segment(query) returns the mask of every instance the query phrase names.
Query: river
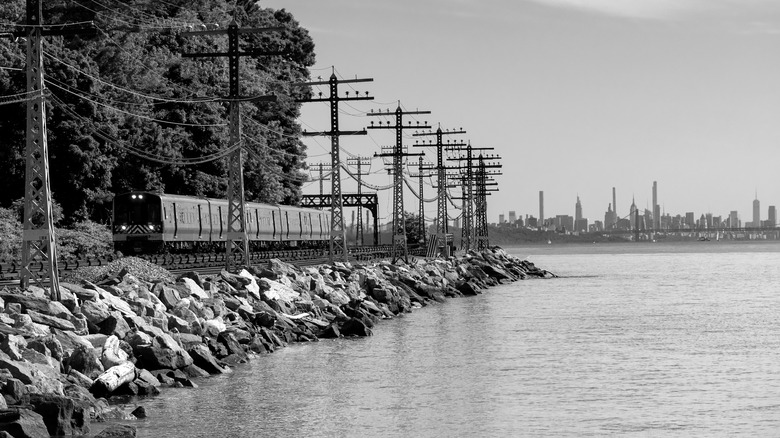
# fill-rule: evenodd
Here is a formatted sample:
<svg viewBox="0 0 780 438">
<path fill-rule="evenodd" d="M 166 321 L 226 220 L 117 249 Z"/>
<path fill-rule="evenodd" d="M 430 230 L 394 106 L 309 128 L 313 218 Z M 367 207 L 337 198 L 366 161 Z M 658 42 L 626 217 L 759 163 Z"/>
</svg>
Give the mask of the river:
<svg viewBox="0 0 780 438">
<path fill-rule="evenodd" d="M 691 242 L 670 244 L 604 244 L 510 248 L 510 252 L 562 276 L 558 279 L 522 281 L 490 289 L 482 296 L 455 299 L 420 309 L 401 318 L 378 323 L 371 338 L 329 340 L 308 344 L 295 344 L 236 368 L 233 374 L 199 380 L 200 389 L 164 389 L 162 395 L 141 401 L 151 418 L 134 422 L 141 437 L 374 436 L 388 437 L 513 436 L 780 436 L 780 243 Z"/>
</svg>

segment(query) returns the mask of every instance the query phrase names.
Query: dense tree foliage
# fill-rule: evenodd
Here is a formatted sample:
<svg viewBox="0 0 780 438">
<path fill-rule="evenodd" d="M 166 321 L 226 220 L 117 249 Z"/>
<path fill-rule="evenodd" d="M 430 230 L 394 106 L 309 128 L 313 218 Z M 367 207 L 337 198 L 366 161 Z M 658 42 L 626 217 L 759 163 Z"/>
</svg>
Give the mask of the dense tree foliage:
<svg viewBox="0 0 780 438">
<path fill-rule="evenodd" d="M 277 94 L 277 102 L 242 102 L 246 200 L 279 203 L 295 203 L 300 196 L 305 150 L 296 121 L 301 105 L 295 101 L 305 96 L 306 87 L 293 87 L 290 83 L 306 81 L 314 56 L 312 39 L 287 11 L 262 8 L 255 1 L 199 0 L 80 0 L 48 0 L 44 2 L 44 23 L 94 22 L 97 30 L 93 35 L 51 36 L 44 40 L 45 79 L 52 96 L 49 100 L 47 122 L 52 188 L 62 208 L 66 225 L 88 219 L 107 222 L 113 194 L 134 190 L 150 190 L 189 195 L 224 197 L 226 192 L 225 159 L 194 165 L 184 165 L 180 162 L 210 155 L 228 149 L 227 104 L 216 100 L 228 95 L 228 66 L 226 57 L 187 59 L 182 53 L 227 52 L 227 37 L 215 35 L 186 36 L 188 30 L 223 29 L 234 19 L 242 27 L 283 27 L 282 31 L 242 35 L 241 50 L 250 48 L 283 53 L 274 56 L 242 57 L 240 67 L 241 95 L 246 96 Z M 7 207 L 24 195 L 25 103 L 0 105 L 0 159 L 6 170 L 0 174 L 0 207 Z M 0 37 L 0 96 L 25 91 L 25 41 Z M 5 0 L 0 7 L 0 33 L 14 29 L 9 24 L 25 22 L 24 0 Z M 128 150 L 162 158 L 162 163 L 139 157 Z"/>
</svg>

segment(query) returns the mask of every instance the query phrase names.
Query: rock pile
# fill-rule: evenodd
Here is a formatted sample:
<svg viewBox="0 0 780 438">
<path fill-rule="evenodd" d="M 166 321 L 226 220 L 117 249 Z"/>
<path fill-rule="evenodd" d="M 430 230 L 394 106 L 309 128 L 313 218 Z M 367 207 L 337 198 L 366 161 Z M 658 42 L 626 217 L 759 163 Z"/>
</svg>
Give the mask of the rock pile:
<svg viewBox="0 0 780 438">
<path fill-rule="evenodd" d="M 248 361 L 251 356 L 270 353 L 292 342 L 307 342 L 343 336 L 370 336 L 376 322 L 449 297 L 479 294 L 485 287 L 520 279 L 553 276 L 528 262 L 515 259 L 499 249 L 444 260 L 420 260 L 398 266 L 385 262 L 370 265 L 337 263 L 302 269 L 273 259 L 264 266 L 247 267 L 237 274 L 225 272 L 210 278 L 201 278 L 195 271 L 181 276 L 175 281 L 144 282 L 124 271 L 100 282 L 62 283 L 61 302 L 51 301 L 47 291 L 32 286 L 25 291 L 0 290 L 0 429 L 0 437 L 5 431 L 12 436 L 88 435 L 91 421 L 142 418 L 147 414 L 142 406 L 131 413 L 109 405 L 106 399 L 113 396 L 145 396 L 157 394 L 162 386 L 198 387 L 193 378 L 231 372 L 231 367 Z"/>
</svg>

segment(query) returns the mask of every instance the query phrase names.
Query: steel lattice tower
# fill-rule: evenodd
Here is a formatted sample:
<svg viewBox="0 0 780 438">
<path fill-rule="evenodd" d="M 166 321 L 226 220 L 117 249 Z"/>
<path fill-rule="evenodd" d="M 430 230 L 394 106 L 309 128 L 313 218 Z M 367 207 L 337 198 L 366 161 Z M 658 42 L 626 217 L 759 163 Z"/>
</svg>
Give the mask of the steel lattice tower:
<svg viewBox="0 0 780 438">
<path fill-rule="evenodd" d="M 435 133 L 415 133 L 414 136 L 421 136 L 436 135 L 437 162 L 436 166 L 437 174 L 437 230 L 436 234 L 441 255 L 449 256 L 447 237 L 449 231 L 448 224 L 447 195 L 447 176 L 446 172 L 447 168 L 444 164 L 443 149 L 444 149 L 443 136 L 454 134 L 464 134 L 467 132 L 461 129 L 443 132 L 440 125 Z M 465 143 L 448 143 L 447 146 L 465 146 Z M 416 145 L 424 148 L 427 145 Z"/>
<path fill-rule="evenodd" d="M 479 164 L 476 173 L 476 195 L 475 204 L 476 208 L 475 221 L 476 249 L 479 251 L 487 249 L 488 245 L 487 211 L 486 192 L 486 173 L 484 159 L 480 153 L 478 160 Z"/>
<path fill-rule="evenodd" d="M 229 147 L 234 149 L 227 158 L 228 168 L 228 188 L 227 192 L 228 208 L 226 250 L 226 269 L 230 271 L 234 270 L 237 261 L 247 265 L 250 261 L 248 239 L 246 232 L 246 222 L 243 171 L 243 158 L 241 145 L 241 125 L 240 102 L 247 99 L 240 95 L 239 68 L 241 56 L 259 56 L 273 54 L 256 50 L 241 51 L 239 44 L 239 35 L 283 30 L 279 27 L 259 28 L 240 28 L 234 18 L 226 30 L 211 30 L 183 32 L 181 36 L 228 35 L 228 52 L 184 54 L 184 57 L 196 58 L 213 57 L 227 57 L 229 66 L 229 96 L 221 100 L 229 102 Z M 250 99 L 254 101 L 276 101 L 276 96 L 263 96 Z"/>
<path fill-rule="evenodd" d="M 331 261 L 338 257 L 345 261 L 349 258 L 343 214 L 343 203 L 340 172 L 341 168 L 339 136 L 344 135 L 365 135 L 367 131 L 339 131 L 338 101 L 373 100 L 366 93 L 366 97 L 360 97 L 357 91 L 354 97 L 343 97 L 338 96 L 338 84 L 345 83 L 370 82 L 374 79 L 358 79 L 340 80 L 335 76 L 335 68 L 327 82 L 323 81 L 309 82 L 297 85 L 315 86 L 320 85 L 328 85 L 330 95 L 326 98 L 311 98 L 302 100 L 298 102 L 330 102 L 330 120 L 331 124 L 330 131 L 322 132 L 304 132 L 303 136 L 327 135 L 331 137 L 331 229 L 329 249 Z"/>
<path fill-rule="evenodd" d="M 27 27 L 26 31 L 27 45 L 27 82 L 26 91 L 34 95 L 27 103 L 26 161 L 22 251 L 22 267 L 20 273 L 20 287 L 26 289 L 31 279 L 40 287 L 44 287 L 44 280 L 48 277 L 52 300 L 60 301 L 60 294 L 56 250 L 56 239 L 53 223 L 51 190 L 50 185 L 44 89 L 42 48 L 42 6 L 39 0 L 27 0 Z M 43 267 L 42 271 L 34 272 L 30 267 L 40 263 Z"/>
<path fill-rule="evenodd" d="M 357 177 L 357 191 L 358 199 L 361 199 L 362 193 L 362 176 L 367 175 L 367 173 L 363 173 L 362 167 L 370 164 L 370 158 L 357 156 L 352 158 L 348 158 L 347 163 L 349 165 L 353 165 L 357 167 L 357 172 L 355 176 Z M 361 246 L 364 245 L 363 226 L 362 203 L 359 203 L 357 209 L 357 213 L 358 219 L 356 231 L 356 240 Z"/>
<path fill-rule="evenodd" d="M 395 113 L 395 125 L 380 126 L 376 127 L 372 125 L 370 129 L 396 129 L 396 140 L 392 154 L 380 154 L 376 156 L 392 156 L 393 160 L 392 165 L 392 171 L 394 180 L 393 189 L 393 226 L 392 258 L 395 263 L 401 254 L 403 254 L 403 259 L 408 262 L 408 252 L 404 213 L 403 186 L 404 177 L 403 174 L 403 158 L 409 156 L 417 156 L 423 154 L 410 154 L 404 152 L 402 138 L 403 129 L 428 129 L 431 127 L 426 124 L 422 126 L 418 123 L 415 127 L 410 124 L 406 126 L 403 125 L 403 115 L 430 114 L 430 111 L 402 111 L 400 101 Z M 367 115 L 372 116 L 380 116 L 389 115 L 389 113 L 376 113 L 372 112 Z"/>
</svg>

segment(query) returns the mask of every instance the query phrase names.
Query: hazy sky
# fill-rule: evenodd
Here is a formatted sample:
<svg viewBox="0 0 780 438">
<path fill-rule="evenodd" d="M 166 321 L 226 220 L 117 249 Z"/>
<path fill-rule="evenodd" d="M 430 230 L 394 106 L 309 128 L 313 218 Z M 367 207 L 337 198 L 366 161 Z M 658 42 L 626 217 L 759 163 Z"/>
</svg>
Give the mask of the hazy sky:
<svg viewBox="0 0 780 438">
<path fill-rule="evenodd" d="M 617 187 L 617 214 L 626 216 L 633 195 L 640 209 L 650 206 L 652 181 L 659 181 L 659 202 L 667 213 L 684 215 L 688 211 L 726 216 L 730 210 L 738 210 L 743 221 L 752 220 L 752 200 L 757 189 L 763 220 L 769 205 L 780 205 L 780 181 L 777 170 L 780 159 L 780 0 L 262 0 L 261 6 L 287 9 L 312 34 L 318 61 L 311 74 L 327 79 L 332 65 L 342 77 L 373 77 L 375 82 L 355 85 L 359 91 L 370 91 L 377 101 L 342 105 L 341 129 L 361 129 L 374 119 L 359 115 L 370 109 L 394 110 L 398 99 L 406 110 L 430 110 L 432 114 L 417 118 L 445 128 L 464 128 L 469 133 L 460 137 L 479 147 L 492 147 L 503 157 L 504 175 L 498 178 L 500 191 L 489 198 L 489 222 L 510 211 L 538 216 L 538 191 L 545 191 L 545 215 L 573 214 L 578 193 L 589 220 L 603 220 L 613 186 Z M 374 130 L 366 137 L 342 137 L 342 146 L 351 153 L 370 156 L 394 142 L 394 132 Z M 308 130 L 328 130 L 327 104 L 305 104 L 301 121 Z M 329 139 L 307 140 L 311 163 L 326 161 Z M 391 191 L 381 192 L 382 216 L 389 215 Z M 389 176 L 382 172 L 365 178 L 374 184 L 387 185 Z M 405 194 L 407 209 L 416 211 L 416 201 L 408 189 Z M 345 180 L 343 191 L 355 191 L 356 184 Z M 435 216 L 435 202 L 427 205 L 427 216 Z M 306 193 L 317 193 L 317 182 L 306 187 Z M 380 170 L 381 162 L 376 158 L 371 171 Z M 425 198 L 433 196 L 433 188 L 426 186 Z"/>
</svg>

